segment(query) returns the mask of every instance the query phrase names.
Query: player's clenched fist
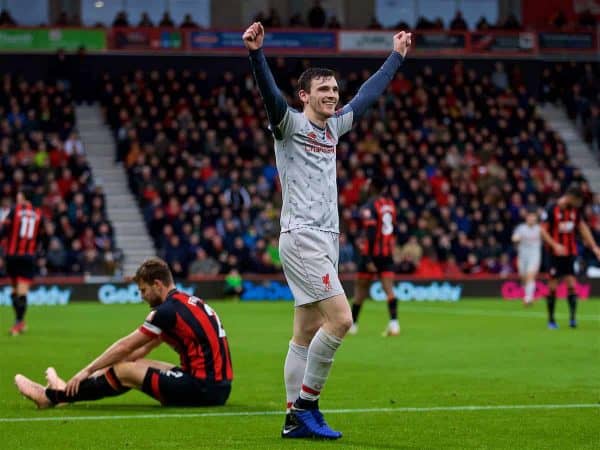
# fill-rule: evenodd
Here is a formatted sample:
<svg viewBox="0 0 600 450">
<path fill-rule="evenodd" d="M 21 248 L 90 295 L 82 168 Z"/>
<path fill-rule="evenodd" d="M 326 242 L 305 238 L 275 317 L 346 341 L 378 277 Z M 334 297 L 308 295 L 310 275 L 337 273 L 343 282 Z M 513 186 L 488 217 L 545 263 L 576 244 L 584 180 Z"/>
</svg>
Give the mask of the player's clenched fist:
<svg viewBox="0 0 600 450">
<path fill-rule="evenodd" d="M 262 47 L 264 38 L 264 28 L 260 22 L 255 22 L 245 31 L 242 37 L 244 42 L 245 47 L 249 50 L 256 50 Z"/>
<path fill-rule="evenodd" d="M 405 57 L 411 45 L 411 33 L 402 31 L 398 32 L 393 38 L 394 50 L 402 55 L 402 57 Z"/>
</svg>

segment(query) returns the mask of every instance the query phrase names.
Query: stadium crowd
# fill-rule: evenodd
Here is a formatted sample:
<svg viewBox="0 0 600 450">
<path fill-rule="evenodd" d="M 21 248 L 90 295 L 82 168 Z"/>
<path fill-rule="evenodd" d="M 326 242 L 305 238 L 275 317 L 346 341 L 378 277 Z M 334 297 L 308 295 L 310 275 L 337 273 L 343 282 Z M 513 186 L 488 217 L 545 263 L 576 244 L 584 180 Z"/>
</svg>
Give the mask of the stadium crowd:
<svg viewBox="0 0 600 450">
<path fill-rule="evenodd" d="M 2 77 L 0 89 L 0 220 L 6 216 L 18 190 L 24 192 L 33 205 L 41 208 L 44 216 L 43 228 L 40 233 L 39 255 L 37 265 L 39 275 L 58 274 L 112 274 L 117 268 L 119 253 L 114 244 L 112 227 L 106 216 L 104 195 L 101 187 L 94 184 L 84 147 L 75 130 L 75 113 L 71 95 L 63 83 L 31 82 L 6 74 Z M 0 246 L 0 277 L 5 274 L 4 246 Z"/>
<path fill-rule="evenodd" d="M 556 103 L 561 103 L 566 108 L 567 114 L 571 120 L 575 121 L 582 132 L 585 140 L 594 148 L 600 162 L 600 63 L 588 63 L 569 62 L 561 63 L 547 64 L 542 73 L 541 94 L 541 100 Z"/>
<path fill-rule="evenodd" d="M 356 241 L 359 235 L 359 207 L 365 196 L 365 180 L 374 175 L 383 175 L 388 181 L 391 195 L 398 206 L 399 220 L 395 258 L 397 272 L 436 276 L 460 274 L 507 274 L 515 272 L 510 238 L 514 226 L 521 221 L 524 208 L 529 205 L 543 206 L 573 181 L 580 181 L 589 200 L 586 211 L 597 234 L 600 227 L 591 211 L 599 208 L 580 172 L 570 165 L 564 143 L 536 114 L 536 101 L 527 91 L 517 65 L 508 73 L 500 62 L 491 73 L 479 73 L 457 61 L 450 72 L 434 73 L 430 66 L 409 80 L 400 72 L 380 101 L 338 145 L 338 182 L 341 218 L 340 271 L 355 271 Z M 105 75 L 102 104 L 118 143 L 117 160 L 123 161 L 156 245 L 178 276 L 228 273 L 233 270 L 267 273 L 279 270 L 277 246 L 280 193 L 268 123 L 251 75 L 237 76 L 230 72 L 219 74 L 170 70 L 132 73 L 115 79 Z M 275 77 L 291 105 L 297 80 L 292 76 L 302 70 L 279 57 L 271 63 Z M 339 79 L 343 101 L 347 101 L 370 74 L 366 69 Z"/>
</svg>

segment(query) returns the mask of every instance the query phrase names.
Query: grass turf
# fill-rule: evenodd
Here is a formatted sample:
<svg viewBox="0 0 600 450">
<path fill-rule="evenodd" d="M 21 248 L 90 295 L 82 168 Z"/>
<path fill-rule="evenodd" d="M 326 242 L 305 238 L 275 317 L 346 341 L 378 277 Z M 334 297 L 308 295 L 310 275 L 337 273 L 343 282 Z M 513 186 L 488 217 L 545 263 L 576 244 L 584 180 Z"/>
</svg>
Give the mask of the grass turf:
<svg viewBox="0 0 600 450">
<path fill-rule="evenodd" d="M 558 302 L 560 330 L 546 330 L 544 307 L 540 302 L 526 311 L 520 304 L 493 300 L 452 303 L 400 303 L 401 337 L 383 339 L 380 334 L 386 322 L 385 304 L 366 303 L 360 321 L 360 334 L 348 337 L 339 351 L 320 406 L 332 411 L 326 415 L 331 426 L 344 432 L 341 441 L 282 440 L 279 435 L 284 415 L 275 413 L 285 404 L 282 370 L 291 328 L 292 304 L 211 302 L 223 321 L 230 340 L 235 374 L 234 388 L 227 406 L 220 408 L 192 409 L 161 408 L 155 401 L 136 391 L 119 397 L 42 411 L 20 396 L 13 385 L 14 374 L 20 372 L 42 383 L 44 369 L 51 364 L 67 379 L 115 340 L 139 326 L 148 309 L 142 305 L 75 304 L 61 307 L 31 307 L 28 316 L 30 332 L 17 338 L 0 336 L 0 434 L 3 448 L 12 449 L 193 449 L 268 449 L 325 448 L 364 449 L 429 448 L 600 449 L 600 301 L 580 302 L 579 329 L 567 328 L 566 301 Z M 150 358 L 176 362 L 175 354 L 164 345 L 152 353 Z M 13 316 L 11 308 L 0 308 L 0 328 L 7 331 Z M 530 408 L 547 404 L 595 406 L 549 409 Z M 235 413 L 260 412 L 256 415 L 198 416 L 207 413 Z M 340 409 L 380 409 L 372 412 L 345 412 Z M 517 405 L 523 409 L 494 409 L 497 405 Z M 469 409 L 463 406 L 489 406 L 493 409 Z M 458 407 L 435 410 L 431 407 Z"/>
</svg>

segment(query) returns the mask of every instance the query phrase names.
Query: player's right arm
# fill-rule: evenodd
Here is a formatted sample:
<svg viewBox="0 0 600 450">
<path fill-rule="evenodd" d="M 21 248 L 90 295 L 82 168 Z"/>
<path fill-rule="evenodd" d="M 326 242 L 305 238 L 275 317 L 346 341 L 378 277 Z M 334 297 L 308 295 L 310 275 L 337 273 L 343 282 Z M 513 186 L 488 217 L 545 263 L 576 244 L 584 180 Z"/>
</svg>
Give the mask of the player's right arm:
<svg viewBox="0 0 600 450">
<path fill-rule="evenodd" d="M 517 243 L 520 242 L 521 238 L 521 234 L 520 233 L 521 229 L 521 225 L 519 225 L 514 231 L 511 239 L 513 243 Z"/>
<path fill-rule="evenodd" d="M 65 389 L 67 395 L 70 396 L 77 394 L 81 382 L 97 371 L 113 365 L 126 359 L 126 357 L 138 349 L 149 343 L 154 337 L 148 335 L 136 329 L 134 332 L 118 340 L 108 348 L 98 357 L 69 380 Z"/>
<path fill-rule="evenodd" d="M 288 107 L 287 103 L 277 86 L 262 49 L 264 38 L 264 28 L 259 22 L 255 22 L 244 32 L 243 37 L 244 44 L 249 51 L 249 55 L 252 71 L 265 105 L 269 121 L 277 138 L 281 137 L 278 129 L 286 114 Z"/>
<path fill-rule="evenodd" d="M 555 255 L 560 256 L 565 255 L 566 251 L 565 247 L 561 244 L 555 241 L 550 235 L 544 226 L 541 226 L 540 229 L 541 236 L 545 243 L 552 248 Z"/>
</svg>

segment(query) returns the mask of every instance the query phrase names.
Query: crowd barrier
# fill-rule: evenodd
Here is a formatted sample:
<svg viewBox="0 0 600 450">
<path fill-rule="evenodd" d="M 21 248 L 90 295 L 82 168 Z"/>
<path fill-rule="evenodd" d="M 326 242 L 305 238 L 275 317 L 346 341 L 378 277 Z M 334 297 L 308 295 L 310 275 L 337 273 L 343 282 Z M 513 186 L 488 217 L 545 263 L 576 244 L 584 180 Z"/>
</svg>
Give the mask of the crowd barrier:
<svg viewBox="0 0 600 450">
<path fill-rule="evenodd" d="M 394 282 L 394 291 L 399 301 L 436 302 L 455 302 L 464 300 L 486 298 L 502 298 L 508 301 L 516 301 L 522 299 L 524 293 L 522 287 L 517 279 L 485 278 L 468 278 L 434 279 L 399 277 Z M 143 302 L 135 283 L 106 280 L 98 281 L 67 277 L 38 279 L 30 291 L 28 300 L 30 305 L 65 305 L 72 302 L 90 301 L 106 304 L 139 303 Z M 246 276 L 243 281 L 243 291 L 240 301 L 292 301 L 292 294 L 283 276 Z M 229 298 L 225 293 L 226 282 L 222 276 L 181 281 L 176 284 L 179 289 L 205 299 L 210 300 Z M 578 282 L 576 289 L 579 298 L 584 300 L 600 293 L 600 279 L 591 279 Z M 11 305 L 11 289 L 7 279 L 0 280 L 0 305 Z M 376 301 L 386 301 L 380 282 L 376 281 L 370 285 L 370 296 Z M 543 279 L 537 282 L 535 298 L 542 298 L 548 293 L 548 287 Z M 353 277 L 343 276 L 342 283 L 349 298 L 353 295 Z M 567 290 L 563 283 L 558 289 L 557 294 L 559 298 L 566 298 Z"/>
</svg>

